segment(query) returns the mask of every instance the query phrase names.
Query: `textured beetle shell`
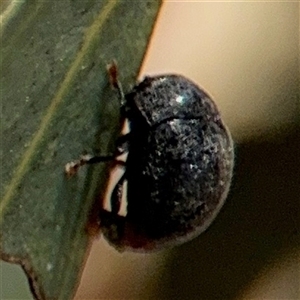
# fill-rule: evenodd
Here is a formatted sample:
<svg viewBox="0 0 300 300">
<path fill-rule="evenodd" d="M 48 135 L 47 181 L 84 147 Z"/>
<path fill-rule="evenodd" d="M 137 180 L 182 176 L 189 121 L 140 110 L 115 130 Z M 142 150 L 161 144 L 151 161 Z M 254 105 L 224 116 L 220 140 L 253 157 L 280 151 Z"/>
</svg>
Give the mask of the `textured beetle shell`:
<svg viewBox="0 0 300 300">
<path fill-rule="evenodd" d="M 213 117 L 220 117 L 215 105 L 207 94 L 196 85 L 184 77 L 176 75 L 165 75 L 167 76 L 153 77 L 146 77 L 139 85 L 134 88 L 132 93 L 128 94 L 129 102 L 133 99 L 135 104 L 138 109 L 150 126 L 154 126 L 167 119 L 172 119 L 176 118 L 181 119 L 192 119 L 199 118 L 210 119 Z"/>
<path fill-rule="evenodd" d="M 233 144 L 229 133 L 222 121 L 216 106 L 207 94 L 189 80 L 179 75 L 166 75 L 157 77 L 148 77 L 133 89 L 131 93 L 126 96 L 127 100 L 126 112 L 130 123 L 130 130 L 129 151 L 126 166 L 126 175 L 128 183 L 127 199 L 128 203 L 126 221 L 140 236 L 153 241 L 152 248 L 159 244 L 180 242 L 193 238 L 206 229 L 213 220 L 223 204 L 228 192 L 232 175 L 233 161 Z M 119 247 L 130 244 L 126 239 L 125 230 L 118 228 L 118 239 L 107 236 L 111 240 L 116 239 Z"/>
</svg>

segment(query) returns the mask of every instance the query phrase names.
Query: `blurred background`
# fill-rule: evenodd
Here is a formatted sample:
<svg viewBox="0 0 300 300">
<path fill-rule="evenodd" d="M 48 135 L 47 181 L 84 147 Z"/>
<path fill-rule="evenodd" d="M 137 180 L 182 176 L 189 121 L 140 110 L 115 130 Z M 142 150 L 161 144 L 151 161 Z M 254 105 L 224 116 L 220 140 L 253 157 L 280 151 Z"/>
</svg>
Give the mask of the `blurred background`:
<svg viewBox="0 0 300 300">
<path fill-rule="evenodd" d="M 93 244 L 75 299 L 129 299 L 133 300 L 158 299 L 300 299 L 300 238 L 299 234 L 300 156 L 299 55 L 299 2 L 194 2 L 181 0 L 164 3 L 139 77 L 164 73 L 180 73 L 196 82 L 212 96 L 222 113 L 224 119 L 232 133 L 236 146 L 236 164 L 231 191 L 223 210 L 210 228 L 195 240 L 181 246 L 152 254 L 118 253 L 101 238 Z M 30 299 L 26 279 L 19 267 L 8 268 L 6 263 L 2 263 L 4 286 L 9 285 L 9 272 L 20 274 L 20 285 L 24 287 L 24 299 Z"/>
</svg>

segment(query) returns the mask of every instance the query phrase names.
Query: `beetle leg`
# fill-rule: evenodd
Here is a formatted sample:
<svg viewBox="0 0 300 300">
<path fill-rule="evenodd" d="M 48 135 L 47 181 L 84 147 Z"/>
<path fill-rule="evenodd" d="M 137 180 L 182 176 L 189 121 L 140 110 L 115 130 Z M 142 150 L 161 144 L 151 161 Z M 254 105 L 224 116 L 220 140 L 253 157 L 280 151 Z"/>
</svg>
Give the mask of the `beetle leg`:
<svg viewBox="0 0 300 300">
<path fill-rule="evenodd" d="M 112 86 L 118 90 L 121 107 L 122 106 L 124 105 L 126 101 L 125 100 L 124 94 L 121 83 L 120 82 L 118 78 L 118 70 L 117 65 L 115 60 L 113 60 L 112 63 L 108 64 L 107 66 L 107 70 L 109 77 L 110 82 Z"/>
<path fill-rule="evenodd" d="M 66 164 L 65 167 L 65 171 L 68 177 L 75 175 L 80 167 L 87 164 L 93 164 L 103 162 L 115 161 L 115 165 L 118 165 L 125 166 L 125 162 L 115 159 L 119 156 L 127 152 L 128 152 L 129 142 L 129 133 L 119 137 L 116 144 L 116 150 L 114 154 L 113 155 L 101 156 L 95 156 L 88 154 L 82 155 L 80 159 Z"/>
<path fill-rule="evenodd" d="M 128 133 L 121 136 L 117 139 L 116 146 L 116 156 L 122 155 L 123 154 L 127 152 L 128 152 L 129 147 L 130 133 Z"/>
<path fill-rule="evenodd" d="M 75 175 L 80 167 L 87 164 L 92 164 L 102 162 L 106 162 L 111 161 L 115 159 L 115 156 L 94 156 L 87 154 L 86 155 L 82 155 L 80 159 L 79 160 L 70 162 L 65 165 L 65 171 L 68 177 Z"/>
<path fill-rule="evenodd" d="M 129 133 L 119 137 L 117 141 L 116 150 L 114 155 L 106 156 L 101 156 L 83 155 L 79 160 L 66 164 L 65 169 L 66 174 L 70 177 L 77 173 L 78 169 L 82 166 L 86 164 L 92 164 L 102 162 L 113 161 L 119 156 L 128 151 L 129 145 Z M 123 123 L 126 118 L 126 116 L 123 111 L 122 106 L 123 108 L 126 102 L 124 94 L 121 83 L 118 79 L 118 72 L 117 65 L 114 59 L 111 64 L 107 65 L 107 69 L 111 85 L 118 90 L 119 97 L 121 108 L 121 118 L 120 122 Z M 123 165 L 126 163 L 117 160 L 116 164 Z"/>
<path fill-rule="evenodd" d="M 121 177 L 114 188 L 111 195 L 111 210 L 112 214 L 118 214 L 119 210 L 120 210 L 122 197 L 123 193 L 123 188 L 124 182 L 126 178 L 126 171 Z"/>
</svg>

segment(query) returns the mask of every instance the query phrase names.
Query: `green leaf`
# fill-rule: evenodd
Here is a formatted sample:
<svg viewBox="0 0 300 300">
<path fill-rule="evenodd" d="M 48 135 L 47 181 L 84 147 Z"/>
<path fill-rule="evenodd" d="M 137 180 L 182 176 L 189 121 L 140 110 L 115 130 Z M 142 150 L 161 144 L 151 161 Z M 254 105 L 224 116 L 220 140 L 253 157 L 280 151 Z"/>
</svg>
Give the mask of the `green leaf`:
<svg viewBox="0 0 300 300">
<path fill-rule="evenodd" d="M 43 1 L 11 2 L 2 14 L 1 59 L 1 181 L 0 221 L 1 225 L 1 255 L 4 260 L 21 264 L 28 276 L 34 296 L 38 299 L 71 299 L 75 292 L 89 247 L 93 237 L 87 229 L 97 221 L 97 209 L 101 204 L 109 176 L 109 165 L 103 164 L 81 169 L 77 176 L 67 180 L 64 174 L 64 164 L 77 158 L 85 150 L 90 153 L 109 154 L 113 151 L 116 138 L 120 130 L 119 117 L 119 103 L 116 91 L 111 90 L 105 66 L 113 60 L 117 60 L 121 79 L 125 92 L 134 83 L 160 6 L 161 0 L 143 1 L 70 1 Z"/>
</svg>

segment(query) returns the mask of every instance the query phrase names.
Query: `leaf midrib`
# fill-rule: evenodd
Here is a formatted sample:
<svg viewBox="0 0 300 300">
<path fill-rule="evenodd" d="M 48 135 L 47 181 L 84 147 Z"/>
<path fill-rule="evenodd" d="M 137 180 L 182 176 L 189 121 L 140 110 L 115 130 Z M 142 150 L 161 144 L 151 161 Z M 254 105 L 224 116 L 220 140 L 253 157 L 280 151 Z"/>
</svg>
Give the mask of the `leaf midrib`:
<svg viewBox="0 0 300 300">
<path fill-rule="evenodd" d="M 119 1 L 115 0 L 111 0 L 105 5 L 92 24 L 86 31 L 83 40 L 82 47 L 78 52 L 66 75 L 52 100 L 50 105 L 48 108 L 46 113 L 42 119 L 39 127 L 32 139 L 29 146 L 23 155 L 18 166 L 17 166 L 13 176 L 10 182 L 7 186 L 6 191 L 0 203 L 0 226 L 2 223 L 5 209 L 13 197 L 22 178 L 26 172 L 33 157 L 36 149 L 42 140 L 42 138 L 49 127 L 49 124 L 56 110 L 57 110 L 70 86 L 74 80 L 84 58 L 84 57 L 95 41 L 95 35 L 99 35 L 105 22 L 112 11 Z"/>
</svg>

